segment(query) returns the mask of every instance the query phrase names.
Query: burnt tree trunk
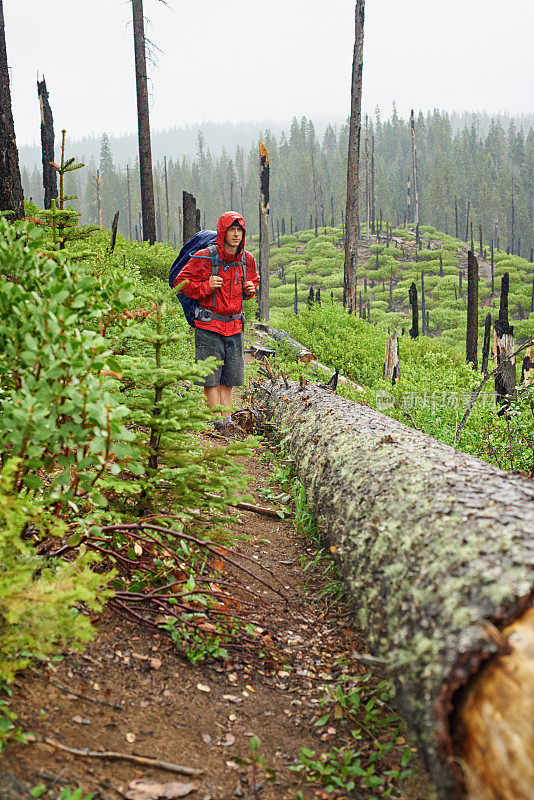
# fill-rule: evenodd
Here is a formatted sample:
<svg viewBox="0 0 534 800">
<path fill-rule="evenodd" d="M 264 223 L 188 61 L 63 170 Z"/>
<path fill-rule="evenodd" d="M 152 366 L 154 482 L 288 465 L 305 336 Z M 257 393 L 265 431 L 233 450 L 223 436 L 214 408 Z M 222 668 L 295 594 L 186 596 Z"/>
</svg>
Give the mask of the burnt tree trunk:
<svg viewBox="0 0 534 800">
<path fill-rule="evenodd" d="M 469 230 L 469 225 L 470 205 L 470 201 L 467 201 L 466 222 L 465 242 L 467 243 L 468 242 Z"/>
<path fill-rule="evenodd" d="M 268 226 L 270 210 L 270 171 L 268 151 L 260 139 L 259 145 L 260 149 L 260 190 L 259 213 L 259 271 L 260 283 L 258 289 L 258 316 L 260 321 L 268 322 L 270 309 L 269 288 L 269 265 L 270 259 L 269 230 Z"/>
<path fill-rule="evenodd" d="M 492 322 L 491 313 L 488 313 L 486 317 L 485 323 L 484 338 L 482 354 L 482 372 L 486 378 L 488 374 L 488 368 L 489 352 L 491 337 L 491 332 Z"/>
<path fill-rule="evenodd" d="M 494 241 L 492 238 L 491 240 L 490 250 L 491 254 L 491 297 L 495 296 L 494 295 Z"/>
<path fill-rule="evenodd" d="M 132 241 L 132 222 L 131 199 L 130 179 L 129 170 L 129 166 L 127 163 L 126 167 L 127 189 L 128 214 L 128 223 L 129 237 Z"/>
<path fill-rule="evenodd" d="M 183 243 L 185 244 L 190 238 L 196 234 L 197 230 L 197 215 L 196 200 L 193 195 L 184 190 L 183 193 Z"/>
<path fill-rule="evenodd" d="M 357 0 L 355 8 L 355 39 L 353 55 L 351 90 L 351 107 L 349 127 L 349 138 L 347 172 L 347 192 L 345 230 L 344 288 L 343 293 L 343 305 L 351 314 L 355 309 L 359 227 L 359 165 L 361 122 L 361 109 L 363 62 L 363 47 L 365 0 Z"/>
<path fill-rule="evenodd" d="M 372 228 L 372 232 L 375 233 L 375 171 L 374 148 L 374 135 L 371 138 L 371 212 Z"/>
<path fill-rule="evenodd" d="M 101 199 L 100 176 L 100 170 L 97 169 L 96 174 L 96 188 L 97 210 L 97 219 L 99 228 L 102 228 L 102 218 Z"/>
<path fill-rule="evenodd" d="M 410 118 L 411 138 L 412 160 L 413 188 L 414 207 L 413 212 L 414 215 L 413 220 L 414 226 L 417 230 L 419 223 L 418 189 L 417 182 L 417 160 L 415 138 L 415 133 L 414 112 L 412 108 Z"/>
<path fill-rule="evenodd" d="M 479 800 L 530 800 L 534 795 L 533 747 L 534 743 L 534 615 L 531 608 L 534 596 L 534 483 L 526 477 L 505 472 L 442 443 L 370 408 L 315 386 L 274 381 L 264 384 L 262 397 L 279 427 L 287 432 L 286 444 L 306 493 L 306 500 L 338 561 L 356 621 L 373 655 L 385 660 L 396 685 L 398 705 L 414 737 L 442 800 L 464 797 Z"/>
<path fill-rule="evenodd" d="M 46 87 L 44 76 L 42 81 L 37 80 L 37 90 L 40 107 L 41 125 L 41 139 L 44 197 L 44 209 L 51 209 L 51 200 L 58 198 L 57 179 L 57 173 L 50 163 L 55 161 L 53 116 L 49 101 L 49 94 Z"/>
<path fill-rule="evenodd" d="M 114 216 L 112 224 L 112 227 L 110 243 L 110 252 L 113 252 L 115 247 L 118 227 L 119 211 L 117 211 Z"/>
<path fill-rule="evenodd" d="M 500 302 L 498 319 L 494 324 L 494 366 L 496 367 L 502 364 L 502 369 L 495 375 L 495 387 L 496 401 L 501 404 L 505 401 L 507 396 L 514 392 L 516 383 L 516 376 L 515 357 L 510 358 L 515 349 L 514 334 L 513 328 L 509 323 L 508 306 L 509 284 L 509 272 L 502 276 Z"/>
<path fill-rule="evenodd" d="M 385 346 L 384 378 L 391 381 L 394 386 L 399 376 L 399 347 L 397 333 L 396 331 L 387 338 Z"/>
<path fill-rule="evenodd" d="M 409 290 L 409 302 L 412 308 L 412 327 L 409 332 L 411 338 L 415 338 L 419 335 L 418 314 L 418 310 L 417 287 L 413 281 Z"/>
<path fill-rule="evenodd" d="M 153 245 L 156 239 L 156 226 L 152 164 L 151 141 L 149 117 L 147 72 L 146 59 L 146 44 L 144 28 L 143 5 L 143 0 L 132 0 L 133 24 L 137 104 L 139 157 L 141 200 L 143 223 L 143 239 Z"/>
<path fill-rule="evenodd" d="M 294 312 L 296 316 L 298 313 L 298 303 L 297 282 L 297 276 L 295 272 L 294 277 Z"/>
<path fill-rule="evenodd" d="M 170 243 L 170 207 L 169 202 L 168 179 L 166 157 L 164 155 L 164 171 L 165 189 L 166 211 L 166 224 L 167 242 Z"/>
<path fill-rule="evenodd" d="M 18 155 L 12 111 L 10 85 L 5 35 L 3 0 L 0 0 L 0 213 L 4 211 L 11 211 L 10 219 L 21 219 L 24 215 L 24 203 Z"/>
<path fill-rule="evenodd" d="M 458 214 L 457 199 L 455 196 L 455 238 L 458 239 L 458 235 L 459 231 L 458 226 Z"/>
<path fill-rule="evenodd" d="M 468 276 L 467 299 L 467 322 L 466 345 L 466 358 L 467 362 L 472 364 L 473 368 L 477 371 L 478 362 L 477 358 L 478 342 L 478 262 L 473 252 L 468 250 Z"/>
<path fill-rule="evenodd" d="M 422 335 L 424 336 L 426 331 L 426 319 L 425 298 L 424 275 L 424 270 L 422 270 L 421 275 L 421 313 L 422 317 L 421 328 Z"/>
</svg>

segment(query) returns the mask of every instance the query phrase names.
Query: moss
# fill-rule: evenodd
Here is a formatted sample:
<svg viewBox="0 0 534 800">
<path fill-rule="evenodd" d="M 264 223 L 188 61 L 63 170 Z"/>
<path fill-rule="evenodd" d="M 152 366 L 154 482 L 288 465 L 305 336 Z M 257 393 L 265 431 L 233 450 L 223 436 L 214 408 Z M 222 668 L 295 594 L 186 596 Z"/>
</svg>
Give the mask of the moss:
<svg viewBox="0 0 534 800">
<path fill-rule="evenodd" d="M 437 754 L 440 743 L 438 733 L 444 721 L 447 687 L 452 687 L 466 660 L 476 665 L 480 657 L 492 654 L 494 646 L 487 638 L 477 621 L 512 616 L 520 600 L 533 589 L 534 531 L 534 482 L 502 472 L 360 404 L 315 387 L 306 386 L 303 392 L 291 383 L 290 388 L 272 384 L 269 403 L 279 424 L 288 430 L 287 443 L 306 491 L 307 501 L 330 539 L 336 544 L 340 565 L 361 627 L 373 652 L 393 665 L 399 678 L 398 701 L 417 738 L 442 796 L 449 797 L 455 780 Z"/>
</svg>

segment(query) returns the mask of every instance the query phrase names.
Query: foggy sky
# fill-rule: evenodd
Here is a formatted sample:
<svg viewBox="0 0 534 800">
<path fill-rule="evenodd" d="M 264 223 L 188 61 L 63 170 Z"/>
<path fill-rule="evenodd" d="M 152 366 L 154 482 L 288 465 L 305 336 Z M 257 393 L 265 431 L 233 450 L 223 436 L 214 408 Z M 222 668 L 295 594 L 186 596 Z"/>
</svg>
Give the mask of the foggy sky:
<svg viewBox="0 0 534 800">
<path fill-rule="evenodd" d="M 168 7 L 155 0 L 144 0 L 148 38 L 161 49 L 155 66 L 148 69 L 152 81 L 151 126 L 155 131 L 205 120 L 290 120 L 294 115 L 339 120 L 348 116 L 354 31 L 354 0 L 245 0 L 239 4 L 215 0 L 168 0 Z M 449 0 L 439 3 L 434 0 L 366 0 L 363 111 L 380 106 L 383 118 L 390 115 L 393 100 L 401 116 L 408 116 L 410 108 L 526 112 L 533 111 L 532 82 L 534 66 L 531 42 L 534 18 L 533 0 Z M 4 0 L 8 60 L 12 71 L 12 99 L 18 145 L 39 142 L 40 122 L 36 88 L 37 73 L 45 75 L 57 133 L 65 126 L 71 139 L 102 132 L 117 134 L 136 130 L 135 85 L 130 1 L 119 0 Z"/>
</svg>

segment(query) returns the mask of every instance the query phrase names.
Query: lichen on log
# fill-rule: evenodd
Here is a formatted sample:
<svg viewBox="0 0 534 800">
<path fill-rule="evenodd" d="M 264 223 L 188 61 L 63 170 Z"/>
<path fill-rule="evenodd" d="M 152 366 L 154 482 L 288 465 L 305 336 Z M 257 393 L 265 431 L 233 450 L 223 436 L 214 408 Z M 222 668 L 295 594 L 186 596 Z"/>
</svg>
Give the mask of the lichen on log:
<svg viewBox="0 0 534 800">
<path fill-rule="evenodd" d="M 453 713 L 459 692 L 500 648 L 488 631 L 488 622 L 500 629 L 514 621 L 533 605 L 534 595 L 534 482 L 522 476 L 505 472 L 442 443 L 370 408 L 315 386 L 270 381 L 264 385 L 263 400 L 286 435 L 286 443 L 306 492 L 307 501 L 334 549 L 358 622 L 373 655 L 389 661 L 397 684 L 397 702 L 415 738 L 441 798 L 465 797 L 462 772 L 453 739 Z"/>
</svg>

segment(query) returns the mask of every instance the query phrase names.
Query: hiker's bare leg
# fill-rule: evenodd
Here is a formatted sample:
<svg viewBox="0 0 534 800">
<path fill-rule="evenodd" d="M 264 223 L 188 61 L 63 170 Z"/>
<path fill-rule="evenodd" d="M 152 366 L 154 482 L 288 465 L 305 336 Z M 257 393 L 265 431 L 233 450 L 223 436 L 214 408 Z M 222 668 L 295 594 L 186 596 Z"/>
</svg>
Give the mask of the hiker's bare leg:
<svg viewBox="0 0 534 800">
<path fill-rule="evenodd" d="M 226 412 L 220 412 L 215 416 L 230 416 L 233 402 L 233 387 L 222 384 L 214 387 L 204 387 L 204 392 L 207 404 L 210 409 L 217 405 L 225 406 Z"/>
<path fill-rule="evenodd" d="M 206 401 L 208 408 L 212 409 L 216 405 L 221 405 L 220 394 L 220 386 L 206 387 L 205 385 L 204 392 Z M 222 416 L 222 414 L 218 413 L 214 416 L 218 417 Z"/>
<path fill-rule="evenodd" d="M 233 400 L 233 387 L 221 384 L 219 387 L 220 404 L 225 407 L 226 410 L 223 415 L 225 417 L 229 417 L 231 416 Z"/>
</svg>

